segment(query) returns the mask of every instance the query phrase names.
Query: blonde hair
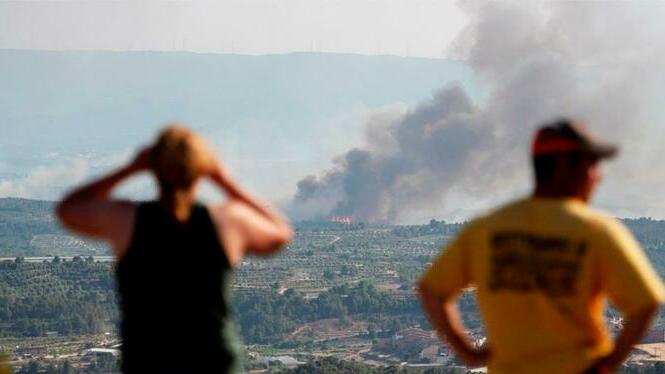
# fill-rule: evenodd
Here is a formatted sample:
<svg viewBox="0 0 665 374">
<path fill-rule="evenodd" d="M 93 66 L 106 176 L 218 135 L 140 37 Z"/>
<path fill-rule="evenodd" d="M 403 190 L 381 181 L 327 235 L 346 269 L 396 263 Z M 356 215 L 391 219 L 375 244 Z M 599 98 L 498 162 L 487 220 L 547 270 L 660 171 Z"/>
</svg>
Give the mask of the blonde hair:
<svg viewBox="0 0 665 374">
<path fill-rule="evenodd" d="M 189 129 L 179 124 L 174 124 L 166 127 L 160 132 L 150 154 L 150 163 L 154 173 L 161 187 L 166 190 L 182 190 L 191 188 L 200 176 L 204 173 L 210 162 L 210 153 L 203 139 Z"/>
</svg>

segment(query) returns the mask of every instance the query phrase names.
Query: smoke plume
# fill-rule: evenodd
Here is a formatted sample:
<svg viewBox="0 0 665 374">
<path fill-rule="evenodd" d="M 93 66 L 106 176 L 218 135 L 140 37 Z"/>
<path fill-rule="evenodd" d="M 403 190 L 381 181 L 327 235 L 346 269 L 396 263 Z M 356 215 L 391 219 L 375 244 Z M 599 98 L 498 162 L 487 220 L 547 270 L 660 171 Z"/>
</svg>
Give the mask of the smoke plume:
<svg viewBox="0 0 665 374">
<path fill-rule="evenodd" d="M 664 7 L 657 3 L 597 2 L 474 2 L 462 4 L 470 16 L 470 23 L 457 38 L 452 50 L 472 67 L 488 91 L 481 99 L 474 102 L 460 85 L 452 83 L 433 93 L 432 97 L 405 111 L 386 111 L 377 113 L 368 121 L 366 145 L 348 151 L 336 159 L 330 169 L 318 176 L 308 176 L 300 181 L 290 208 L 290 215 L 296 219 L 350 216 L 356 220 L 372 222 L 396 222 L 409 211 L 433 209 L 442 202 L 452 189 L 479 196 L 516 187 L 516 175 L 525 175 L 528 145 L 534 126 L 562 116 L 571 116 L 588 121 L 594 130 L 616 139 L 636 136 L 640 132 L 627 124 L 645 123 L 643 106 L 652 93 L 653 76 L 647 66 L 661 57 L 656 54 L 663 46 L 653 28 Z"/>
</svg>

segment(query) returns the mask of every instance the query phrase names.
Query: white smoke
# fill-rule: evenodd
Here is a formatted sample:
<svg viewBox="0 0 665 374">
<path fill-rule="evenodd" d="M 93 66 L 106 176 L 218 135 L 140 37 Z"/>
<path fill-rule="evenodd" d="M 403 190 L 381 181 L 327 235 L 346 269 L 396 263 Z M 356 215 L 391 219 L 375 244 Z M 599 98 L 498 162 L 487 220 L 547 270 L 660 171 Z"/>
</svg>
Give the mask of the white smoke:
<svg viewBox="0 0 665 374">
<path fill-rule="evenodd" d="M 0 178 L 0 197 L 13 197 L 48 200 L 56 200 L 61 198 L 64 194 L 77 186 L 98 176 L 102 173 L 108 172 L 109 168 L 119 166 L 129 161 L 132 154 L 129 150 L 118 151 L 118 152 L 99 155 L 78 155 L 72 156 L 46 155 L 48 164 L 34 167 L 27 170 L 25 174 L 20 176 Z M 154 195 L 156 190 L 150 176 L 146 173 L 138 178 L 134 178 L 128 183 L 121 185 L 116 195 L 130 199 L 145 198 Z"/>
<path fill-rule="evenodd" d="M 653 123 L 653 111 L 648 109 L 657 82 L 654 61 L 661 61 L 662 42 L 658 31 L 658 15 L 665 14 L 665 6 L 660 3 L 596 2 L 473 2 L 462 4 L 470 16 L 470 24 L 457 39 L 453 50 L 470 65 L 490 90 L 483 101 L 474 103 L 460 86 L 451 84 L 434 93 L 433 97 L 403 113 L 379 113 L 368 125 L 367 146 L 353 149 L 336 159 L 333 167 L 318 177 L 310 176 L 300 181 L 289 212 L 294 219 L 349 215 L 357 220 L 379 222 L 396 222 L 414 211 L 432 211 L 454 189 L 468 196 L 481 196 L 524 188 L 528 174 L 527 151 L 533 127 L 561 116 L 573 116 L 587 121 L 596 132 L 626 144 L 625 153 L 634 153 L 630 145 L 648 134 L 648 127 L 639 124 Z"/>
<path fill-rule="evenodd" d="M 41 166 L 30 170 L 26 175 L 10 179 L 0 180 L 0 197 L 14 197 L 40 199 L 47 199 L 51 200 L 55 198 L 73 185 L 81 182 L 89 172 L 89 163 L 83 159 L 76 159 L 64 164 L 53 167 Z"/>
</svg>

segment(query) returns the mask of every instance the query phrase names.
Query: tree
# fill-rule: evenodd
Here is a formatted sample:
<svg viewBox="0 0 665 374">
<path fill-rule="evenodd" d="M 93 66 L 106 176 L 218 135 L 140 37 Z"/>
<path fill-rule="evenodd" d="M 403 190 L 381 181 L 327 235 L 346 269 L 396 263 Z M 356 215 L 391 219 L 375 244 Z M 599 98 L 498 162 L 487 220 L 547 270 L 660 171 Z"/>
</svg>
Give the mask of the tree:
<svg viewBox="0 0 665 374">
<path fill-rule="evenodd" d="M 38 374 L 40 370 L 40 367 L 38 362 L 36 361 L 30 361 L 30 362 L 28 365 L 26 373 L 29 374 Z"/>
<path fill-rule="evenodd" d="M 654 364 L 654 373 L 657 374 L 665 374 L 665 362 L 659 361 Z"/>
<path fill-rule="evenodd" d="M 74 371 L 71 365 L 68 360 L 65 360 L 60 370 L 60 374 L 74 374 Z"/>
<path fill-rule="evenodd" d="M 47 374 L 58 374 L 57 368 L 56 367 L 53 363 L 49 363 L 49 364 L 46 368 L 44 373 Z"/>
<path fill-rule="evenodd" d="M 327 280 L 330 280 L 334 279 L 335 276 L 334 272 L 333 272 L 329 270 L 325 270 L 323 274 L 323 278 Z"/>
</svg>

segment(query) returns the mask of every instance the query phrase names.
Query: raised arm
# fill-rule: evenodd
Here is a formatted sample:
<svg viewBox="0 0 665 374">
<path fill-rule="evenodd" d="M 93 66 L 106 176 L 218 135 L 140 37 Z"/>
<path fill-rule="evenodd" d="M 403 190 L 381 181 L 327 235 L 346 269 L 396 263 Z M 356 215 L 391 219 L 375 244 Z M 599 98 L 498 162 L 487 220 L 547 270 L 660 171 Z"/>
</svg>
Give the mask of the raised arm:
<svg viewBox="0 0 665 374">
<path fill-rule="evenodd" d="M 427 285 L 421 282 L 418 287 L 418 293 L 425 312 L 431 322 L 439 335 L 447 341 L 455 354 L 469 366 L 474 367 L 485 365 L 489 358 L 490 352 L 487 347 L 479 349 L 471 345 L 466 337 L 465 329 L 461 320 L 455 299 L 449 296 L 443 298 L 436 296 L 429 290 Z"/>
<path fill-rule="evenodd" d="M 465 329 L 459 315 L 456 300 L 457 295 L 472 282 L 469 269 L 473 247 L 470 240 L 476 237 L 474 230 L 477 221 L 467 224 L 457 236 L 445 246 L 430 266 L 424 273 L 419 281 L 417 290 L 425 312 L 439 335 L 447 341 L 455 353 L 466 363 L 470 366 L 478 366 L 484 364 L 489 356 L 489 349 L 477 349 L 468 342 Z"/>
<path fill-rule="evenodd" d="M 109 198 L 111 192 L 117 184 L 132 175 L 148 168 L 148 149 L 143 149 L 129 165 L 120 168 L 90 183 L 84 185 L 67 194 L 58 204 L 56 208 L 56 215 L 65 227 L 79 234 L 109 241 L 112 245 L 117 256 L 127 246 L 134 218 L 134 207 L 132 203 L 124 201 L 114 201 Z"/>
<path fill-rule="evenodd" d="M 277 251 L 293 237 L 293 231 L 287 221 L 269 207 L 269 205 L 257 199 L 237 184 L 218 163 L 209 176 L 229 197 L 229 201 L 225 204 L 213 208 L 214 212 L 223 243 L 232 263 L 237 263 L 242 256 L 246 253 L 258 255 L 268 255 Z"/>
</svg>

